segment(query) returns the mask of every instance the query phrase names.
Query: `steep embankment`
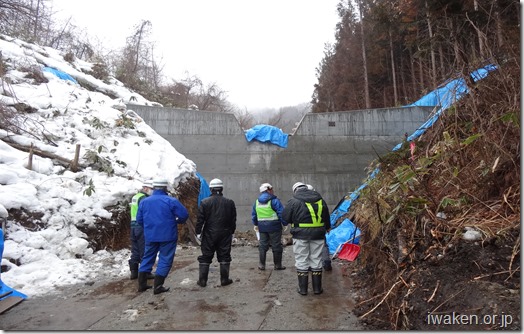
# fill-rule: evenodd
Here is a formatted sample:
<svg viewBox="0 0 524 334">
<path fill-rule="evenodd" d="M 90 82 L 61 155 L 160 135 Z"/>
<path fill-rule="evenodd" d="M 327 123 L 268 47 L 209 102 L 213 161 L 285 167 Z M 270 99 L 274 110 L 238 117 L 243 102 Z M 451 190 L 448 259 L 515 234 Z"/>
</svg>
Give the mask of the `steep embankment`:
<svg viewBox="0 0 524 334">
<path fill-rule="evenodd" d="M 359 273 L 356 278 L 362 294 L 357 307 L 357 313 L 363 321 L 377 328 L 388 329 L 446 330 L 520 329 L 520 75 L 519 64 L 509 62 L 473 87 L 472 92 L 457 105 L 447 110 L 435 125 L 416 141 L 413 153 L 407 143 L 401 150 L 388 154 L 375 162 L 372 168 L 379 166 L 381 172 L 372 180 L 353 206 L 349 216 L 363 231 L 362 250 L 359 261 L 354 264 Z"/>
</svg>

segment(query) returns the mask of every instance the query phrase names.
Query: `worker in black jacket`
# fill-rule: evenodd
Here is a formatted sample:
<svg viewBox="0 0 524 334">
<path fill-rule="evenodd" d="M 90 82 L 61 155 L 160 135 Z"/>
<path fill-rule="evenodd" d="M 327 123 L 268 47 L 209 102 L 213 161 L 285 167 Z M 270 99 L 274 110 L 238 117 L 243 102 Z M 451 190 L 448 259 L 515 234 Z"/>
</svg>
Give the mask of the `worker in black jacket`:
<svg viewBox="0 0 524 334">
<path fill-rule="evenodd" d="M 234 201 L 223 196 L 223 182 L 219 179 L 212 179 L 209 185 L 211 192 L 211 196 L 202 200 L 198 210 L 198 218 L 195 230 L 197 236 L 201 241 L 201 254 L 198 258 L 199 264 L 199 277 L 197 284 L 202 287 L 206 286 L 208 278 L 209 268 L 215 252 L 220 266 L 221 285 L 224 286 L 234 283 L 229 277 L 231 259 L 231 248 L 233 235 L 236 229 L 236 221 L 237 215 Z"/>
<path fill-rule="evenodd" d="M 308 189 L 306 184 L 298 182 L 293 185 L 292 190 L 294 195 L 288 202 L 283 211 L 283 219 L 291 225 L 291 233 L 293 237 L 293 250 L 295 257 L 295 265 L 297 269 L 298 281 L 299 286 L 298 291 L 301 295 L 307 295 L 308 285 L 309 269 L 312 273 L 312 283 L 314 294 L 320 294 L 323 292 L 322 285 L 322 252 L 326 230 L 326 226 L 328 226 L 330 221 L 329 210 L 326 203 L 318 192 Z"/>
</svg>

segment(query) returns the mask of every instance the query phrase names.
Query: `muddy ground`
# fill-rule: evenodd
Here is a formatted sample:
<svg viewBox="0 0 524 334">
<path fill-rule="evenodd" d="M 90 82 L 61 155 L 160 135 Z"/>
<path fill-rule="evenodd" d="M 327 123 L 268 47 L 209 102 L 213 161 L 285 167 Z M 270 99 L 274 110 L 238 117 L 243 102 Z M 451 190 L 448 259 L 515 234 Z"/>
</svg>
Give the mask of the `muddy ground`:
<svg viewBox="0 0 524 334">
<path fill-rule="evenodd" d="M 215 258 L 210 270 L 208 286 L 204 288 L 197 286 L 199 248 L 186 246 L 177 251 L 173 268 L 164 285 L 172 290 L 155 296 L 150 289 L 142 293 L 137 293 L 137 281 L 122 277 L 106 277 L 101 281 L 66 287 L 53 294 L 40 297 L 29 298 L 0 316 L 1 329 L 6 330 L 192 330 L 291 330 L 297 331 L 316 330 L 333 330 L 344 331 L 365 329 L 366 325 L 360 325 L 353 311 L 356 294 L 352 287 L 351 270 L 347 263 L 335 262 L 332 271 L 323 274 L 324 294 L 314 295 L 310 286 L 308 296 L 299 295 L 296 291 L 298 285 L 291 246 L 284 247 L 284 262 L 288 269 L 274 272 L 270 252 L 265 272 L 258 270 L 258 251 L 255 245 L 243 243 L 233 247 L 232 254 L 231 277 L 235 283 L 225 287 L 220 286 L 219 268 Z"/>
<path fill-rule="evenodd" d="M 438 261 L 420 261 L 415 265 L 399 268 L 401 280 L 394 286 L 380 288 L 376 278 L 382 269 L 368 267 L 361 256 L 354 262 L 334 259 L 332 271 L 323 273 L 323 295 L 313 295 L 310 282 L 308 297 L 296 293 L 297 281 L 291 245 L 284 247 L 284 271 L 274 271 L 269 251 L 266 271 L 257 270 L 258 256 L 257 243 L 248 233 L 240 235 L 232 250 L 231 277 L 235 283 L 225 287 L 220 286 L 219 268 L 215 258 L 210 271 L 208 285 L 205 289 L 197 286 L 199 248 L 187 244 L 177 251 L 173 268 L 165 283 L 172 290 L 155 296 L 151 290 L 141 293 L 137 292 L 137 281 L 122 277 L 103 277 L 100 281 L 61 288 L 55 293 L 39 297 L 29 298 L 0 316 L 1 329 L 6 330 L 203 330 L 238 330 L 347 331 L 354 330 L 379 331 L 406 328 L 414 330 L 521 330 L 520 257 L 515 257 L 515 245 L 492 243 L 464 242 L 451 249 Z"/>
</svg>

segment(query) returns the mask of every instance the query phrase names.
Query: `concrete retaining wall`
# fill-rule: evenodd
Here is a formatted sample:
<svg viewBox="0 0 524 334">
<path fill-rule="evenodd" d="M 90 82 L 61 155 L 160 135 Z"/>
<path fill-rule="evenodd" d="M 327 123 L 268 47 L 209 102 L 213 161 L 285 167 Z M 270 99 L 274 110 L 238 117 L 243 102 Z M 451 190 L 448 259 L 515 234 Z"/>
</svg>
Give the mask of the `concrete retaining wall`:
<svg viewBox="0 0 524 334">
<path fill-rule="evenodd" d="M 360 110 L 345 112 L 306 114 L 293 134 L 289 136 L 288 148 L 281 148 L 272 144 L 247 141 L 236 117 L 232 114 L 146 106 L 128 105 L 128 109 L 135 111 L 158 133 L 171 143 L 175 149 L 196 163 L 198 172 L 209 182 L 212 178 L 220 178 L 224 183 L 224 195 L 235 201 L 238 215 L 237 229 L 244 231 L 251 229 L 251 207 L 258 195 L 258 189 L 261 183 L 268 182 L 272 184 L 276 194 L 285 205 L 292 195 L 291 188 L 296 181 L 312 184 L 323 196 L 331 211 L 344 195 L 360 186 L 367 175 L 365 169 L 378 154 L 386 153 L 403 140 L 405 133 L 411 134 L 427 119 L 433 108 L 418 107 Z"/>
</svg>

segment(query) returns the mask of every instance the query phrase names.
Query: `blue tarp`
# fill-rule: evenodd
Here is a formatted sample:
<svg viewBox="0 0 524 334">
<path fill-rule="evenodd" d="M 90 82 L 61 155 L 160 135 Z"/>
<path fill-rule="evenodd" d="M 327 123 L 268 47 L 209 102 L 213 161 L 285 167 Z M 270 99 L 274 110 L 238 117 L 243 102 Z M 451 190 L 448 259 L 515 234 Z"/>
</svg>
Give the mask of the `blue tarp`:
<svg viewBox="0 0 524 334">
<path fill-rule="evenodd" d="M 200 186 L 198 200 L 198 206 L 200 206 L 201 201 L 211 195 L 211 190 L 210 192 L 209 186 L 205 179 L 197 172 L 196 174 L 198 177 L 200 181 Z"/>
<path fill-rule="evenodd" d="M 250 143 L 253 139 L 264 143 L 269 142 L 284 148 L 287 148 L 288 142 L 288 134 L 286 134 L 280 129 L 274 126 L 261 124 L 262 125 L 257 125 L 250 129 L 246 131 L 245 135 L 247 139 Z"/>
<path fill-rule="evenodd" d="M 361 232 L 352 221 L 346 218 L 337 228 L 332 230 L 326 234 L 326 240 L 328 245 L 329 253 L 334 254 L 339 245 L 344 243 L 348 241 L 353 244 L 359 244 Z"/>
<path fill-rule="evenodd" d="M 56 69 L 49 67 L 44 67 L 43 70 L 54 74 L 59 78 L 64 80 L 68 80 L 78 84 L 78 83 L 73 77 L 68 74 Z"/>
<path fill-rule="evenodd" d="M 420 136 L 437 121 L 441 113 L 463 97 L 463 96 L 469 92 L 465 81 L 462 77 L 451 81 L 428 94 L 412 104 L 406 106 L 406 107 L 415 106 L 437 106 L 439 107 L 433 116 L 431 117 L 412 134 L 407 139 L 408 142 L 414 140 Z M 484 78 L 492 71 L 498 68 L 494 65 L 488 65 L 475 71 L 470 74 L 474 82 L 476 82 Z M 393 151 L 399 150 L 402 146 L 402 142 L 393 148 Z"/>
<path fill-rule="evenodd" d="M 2 300 L 9 297 L 20 297 L 24 299 L 28 298 L 27 297 L 26 295 L 4 284 L 1 279 L 1 272 L 0 275 L 0 295 L 5 295 L 3 294 L 10 293 L 0 298 L 0 300 Z M 3 231 L 0 227 L 0 261 L 1 259 L 3 254 L 4 246 L 4 238 Z"/>
<path fill-rule="evenodd" d="M 408 142 L 417 138 L 421 135 L 436 122 L 443 110 L 448 108 L 459 100 L 468 93 L 468 89 L 464 79 L 460 78 L 448 82 L 415 102 L 406 106 L 434 106 L 438 108 L 434 115 L 424 123 L 412 134 L 407 139 Z M 368 182 L 374 178 L 379 171 L 377 167 L 370 175 L 365 183 L 360 186 L 357 190 L 345 196 L 332 212 L 330 218 L 331 232 L 326 235 L 327 242 L 330 254 L 333 254 L 339 245 L 345 242 L 350 238 L 343 240 L 353 228 L 346 221 L 350 221 L 346 219 L 340 225 L 336 225 L 339 218 L 348 212 L 354 200 L 358 198 L 362 189 L 366 187 Z M 475 71 L 470 74 L 472 78 L 475 82 L 484 78 L 492 71 L 498 68 L 494 65 L 488 65 Z M 344 236 L 340 238 L 333 238 L 328 239 L 328 235 L 340 229 L 342 230 L 336 236 Z M 402 143 L 400 143 L 391 150 L 396 151 L 402 147 Z"/>
</svg>

